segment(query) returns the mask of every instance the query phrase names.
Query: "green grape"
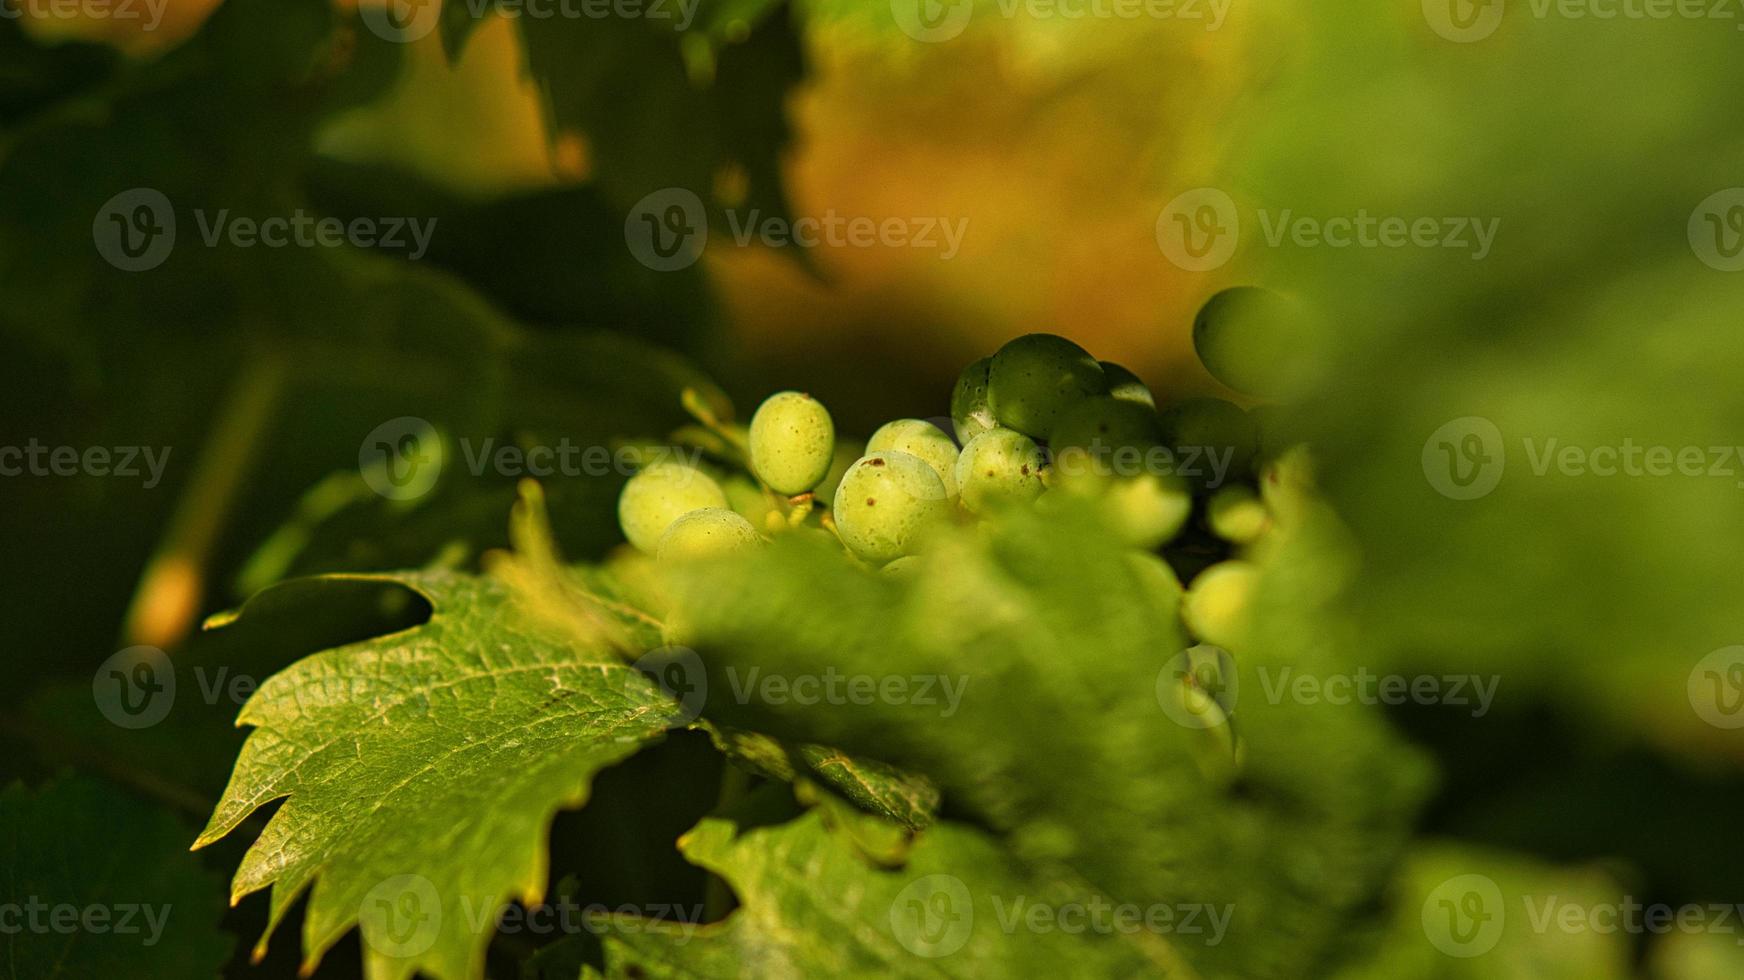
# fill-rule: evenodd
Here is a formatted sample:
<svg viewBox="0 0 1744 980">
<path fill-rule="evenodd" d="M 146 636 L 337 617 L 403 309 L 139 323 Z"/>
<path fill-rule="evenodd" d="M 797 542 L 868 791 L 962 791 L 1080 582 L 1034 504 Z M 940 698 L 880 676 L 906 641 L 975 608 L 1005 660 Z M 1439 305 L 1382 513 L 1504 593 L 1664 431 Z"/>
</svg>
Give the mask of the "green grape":
<svg viewBox="0 0 1744 980">
<path fill-rule="evenodd" d="M 959 452 L 951 436 L 930 422 L 913 419 L 898 419 L 887 423 L 874 432 L 866 446 L 867 453 L 891 451 L 908 453 L 921 459 L 934 469 L 945 486 L 948 497 L 956 498 L 958 492 L 955 470 Z"/>
<path fill-rule="evenodd" d="M 963 506 L 971 512 L 979 514 L 1006 503 L 1033 501 L 1044 491 L 1042 474 L 1045 458 L 1039 446 L 1029 437 L 1010 429 L 994 428 L 974 437 L 963 449 L 956 462 L 955 477 Z"/>
<path fill-rule="evenodd" d="M 1199 486 L 1215 488 L 1250 471 L 1257 444 L 1257 436 L 1252 419 L 1236 405 L 1218 398 L 1196 397 L 1171 404 L 1160 412 L 1164 444 L 1176 453 L 1176 463 L 1182 473 Z"/>
<path fill-rule="evenodd" d="M 832 419 L 823 405 L 808 395 L 793 390 L 773 394 L 761 404 L 752 417 L 748 437 L 751 467 L 759 478 L 777 492 L 791 496 L 809 492 L 822 481 L 828 472 L 833 458 L 834 432 Z"/>
<path fill-rule="evenodd" d="M 1112 481 L 1105 496 L 1109 510 L 1122 537 L 1134 547 L 1149 549 L 1158 547 L 1175 537 L 1186 523 L 1192 508 L 1191 496 L 1184 483 L 1175 477 L 1146 473 Z"/>
<path fill-rule="evenodd" d="M 772 518 L 778 522 L 784 519 L 779 508 L 766 491 L 753 480 L 741 473 L 732 473 L 719 481 L 731 509 L 747 519 L 754 528 L 767 529 L 772 527 Z"/>
<path fill-rule="evenodd" d="M 1201 640 L 1230 648 L 1239 648 L 1245 645 L 1249 632 L 1249 613 L 1253 592 L 1259 576 L 1258 566 L 1245 561 L 1234 560 L 1218 563 L 1206 569 L 1191 583 L 1184 596 L 1182 610 L 1189 630 Z"/>
<path fill-rule="evenodd" d="M 1068 409 L 1060 418 L 1049 437 L 1049 447 L 1061 472 L 1075 474 L 1081 469 L 1104 475 L 1131 475 L 1141 471 L 1146 462 L 1145 454 L 1161 443 L 1161 426 L 1156 413 L 1146 405 L 1101 396 L 1085 399 Z"/>
<path fill-rule="evenodd" d="M 1265 507 L 1254 492 L 1244 484 L 1231 484 L 1216 491 L 1207 502 L 1207 522 L 1213 533 L 1226 540 L 1238 544 L 1251 543 L 1263 533 L 1270 520 Z"/>
<path fill-rule="evenodd" d="M 1191 513 L 1192 497 L 1184 481 L 1174 475 L 1144 472 L 1129 476 L 1111 476 L 1082 470 L 1074 473 L 1059 472 L 1055 485 L 1044 498 L 1056 494 L 1064 494 L 1094 501 L 1123 540 L 1135 548 L 1153 549 L 1174 538 L 1185 524 Z"/>
<path fill-rule="evenodd" d="M 1309 339 L 1310 325 L 1303 309 L 1292 301 L 1260 287 L 1240 286 L 1224 290 L 1211 297 L 1196 315 L 1193 326 L 1193 344 L 1202 363 L 1215 378 L 1236 391 L 1263 398 L 1283 398 L 1299 390 L 1308 374 L 1310 361 Z"/>
<path fill-rule="evenodd" d="M 988 376 L 992 358 L 986 357 L 974 362 L 964 369 L 957 381 L 952 394 L 950 411 L 957 440 L 964 445 L 976 436 L 992 428 L 997 424 L 988 401 Z"/>
<path fill-rule="evenodd" d="M 1062 337 L 1046 334 L 1029 334 L 1010 341 L 993 356 L 988 375 L 988 400 L 996 420 L 1002 425 L 1039 439 L 1046 439 L 1062 413 L 1083 398 L 1107 393 L 1108 383 L 1100 365 L 1081 347 Z"/>
<path fill-rule="evenodd" d="M 687 560 L 725 555 L 755 545 L 761 540 L 756 530 L 744 516 L 726 508 L 705 508 L 689 512 L 672 522 L 657 544 L 658 561 Z"/>
<path fill-rule="evenodd" d="M 1296 445 L 1262 467 L 1259 481 L 1261 497 L 1269 512 L 1277 517 L 1281 524 L 1296 524 L 1313 503 L 1313 460 L 1306 446 Z"/>
<path fill-rule="evenodd" d="M 1160 557 L 1147 551 L 1135 551 L 1126 553 L 1126 561 L 1138 579 L 1145 596 L 1172 624 L 1179 615 L 1184 590 L 1178 576 L 1170 565 Z"/>
<path fill-rule="evenodd" d="M 855 463 L 845 475 L 835 495 L 832 511 L 837 530 L 844 543 L 859 557 L 870 562 L 885 563 L 913 550 L 924 533 L 933 525 L 948 519 L 952 508 L 938 473 L 922 459 L 900 451 L 875 451 Z"/>
<path fill-rule="evenodd" d="M 661 537 L 672 523 L 686 513 L 705 508 L 724 508 L 729 505 L 724 492 L 716 481 L 699 469 L 678 463 L 664 462 L 653 464 L 634 475 L 625 485 L 619 497 L 618 514 L 621 528 L 629 542 L 639 550 L 651 554 L 655 553 Z"/>
<path fill-rule="evenodd" d="M 909 579 L 915 577 L 921 569 L 921 557 L 917 555 L 905 555 L 885 564 L 880 570 L 882 574 L 899 579 Z"/>
<path fill-rule="evenodd" d="M 1122 365 L 1109 361 L 1099 361 L 1108 383 L 1108 395 L 1118 400 L 1145 405 L 1154 411 L 1156 407 L 1154 396 L 1148 387 L 1134 374 Z"/>
</svg>

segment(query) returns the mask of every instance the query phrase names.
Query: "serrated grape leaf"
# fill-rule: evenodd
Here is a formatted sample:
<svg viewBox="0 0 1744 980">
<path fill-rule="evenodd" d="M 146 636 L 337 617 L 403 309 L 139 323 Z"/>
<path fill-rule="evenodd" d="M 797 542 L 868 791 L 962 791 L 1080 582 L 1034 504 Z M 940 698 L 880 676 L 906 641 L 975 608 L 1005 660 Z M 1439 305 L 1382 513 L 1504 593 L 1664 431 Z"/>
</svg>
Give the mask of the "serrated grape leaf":
<svg viewBox="0 0 1744 980">
<path fill-rule="evenodd" d="M 586 619 L 577 616 L 602 602 L 621 612 L 638 630 L 618 645 L 631 654 L 665 646 L 673 628 L 661 619 L 668 610 L 658 582 L 658 567 L 645 556 L 624 556 L 600 566 L 563 567 L 548 518 L 543 486 L 529 481 L 524 484 L 509 526 L 515 554 L 492 567 L 495 573 L 511 585 L 526 605 L 559 629 L 592 630 Z M 706 733 L 715 747 L 741 768 L 761 777 L 792 783 L 811 779 L 855 805 L 912 830 L 926 826 L 936 814 L 940 794 L 927 779 L 871 759 L 857 758 L 830 747 L 811 744 L 789 745 L 761 733 L 720 727 L 701 717 L 689 725 Z"/>
<path fill-rule="evenodd" d="M 120 977 L 167 980 L 217 976 L 235 942 L 218 928 L 224 912 L 222 882 L 185 851 L 187 828 L 167 813 L 89 777 L 64 776 L 34 791 L 16 783 L 0 792 L 0 894 L 14 907 L 0 936 L 0 976 L 12 980 L 41 980 L 52 977 Z"/>
<path fill-rule="evenodd" d="M 314 206 L 346 220 L 384 214 L 429 215 L 439 228 L 421 262 L 459 275 L 512 317 L 536 329 L 574 324 L 609 324 L 613 330 L 676 349 L 693 349 L 702 329 L 714 322 L 714 303 L 701 265 L 660 272 L 645 267 L 624 245 L 624 214 L 591 185 L 533 189 L 479 202 L 399 168 L 320 159 L 310 167 L 304 185 Z M 589 276 L 552 275 L 552 269 L 587 268 Z"/>
<path fill-rule="evenodd" d="M 618 917 L 603 924 L 606 977 L 986 977 L 1075 976 L 1184 978 L 1192 976 L 1162 937 L 1115 931 L 1035 930 L 1016 920 L 1034 907 L 1062 909 L 1094 899 L 1068 882 L 1039 878 L 982 831 L 946 820 L 919 834 L 900 869 L 871 867 L 846 839 L 828 829 L 824 811 L 812 810 L 787 823 L 764 825 L 727 815 L 709 816 L 679 842 L 685 857 L 725 878 L 741 904 L 725 921 L 693 929 Z"/>
<path fill-rule="evenodd" d="M 885 817 L 914 831 L 926 828 L 936 816 L 940 800 L 937 788 L 923 777 L 873 760 L 852 757 L 837 749 L 814 744 L 788 745 L 765 734 L 704 724 L 715 745 L 732 760 L 756 775 L 791 783 L 802 778 L 813 778 L 859 808 Z"/>
<path fill-rule="evenodd" d="M 771 0 L 724 0 L 702 5 L 697 24 L 680 31 L 676 4 L 669 18 L 519 18 L 530 73 L 544 90 L 554 130 L 576 128 L 588 136 L 593 179 L 612 203 L 624 211 L 646 194 L 665 188 L 687 188 L 706 201 L 713 200 L 717 180 L 727 168 L 741 172 L 745 188 L 734 204 L 772 217 L 787 213 L 779 162 L 791 132 L 784 102 L 807 68 L 790 6 Z"/>
<path fill-rule="evenodd" d="M 309 210 L 296 189 L 298 175 L 312 157 L 312 132 L 329 114 L 377 94 L 397 71 L 404 47 L 346 27 L 331 5 L 320 0 L 263 0 L 219 6 L 191 40 L 154 60 L 130 66 L 114 83 L 80 97 L 73 110 L 50 114 L 0 147 L 0 288 L 29 299 L 0 309 L 0 325 L 19 330 L 50 348 L 93 357 L 117 337 L 209 338 L 256 330 L 282 335 L 326 324 L 336 307 L 327 306 L 322 319 L 307 324 L 291 311 L 335 287 L 334 247 L 237 247 L 228 235 L 240 221 L 296 218 Z M 106 213 L 124 222 L 137 206 L 152 209 L 154 231 L 142 240 L 149 247 L 174 230 L 160 265 L 140 271 L 124 271 L 104 257 L 93 224 Z M 119 195 L 154 190 L 165 200 L 145 203 Z"/>
<path fill-rule="evenodd" d="M 245 706 L 237 723 L 253 726 L 229 785 L 196 847 L 219 840 L 258 807 L 286 797 L 244 859 L 231 889 L 235 898 L 271 886 L 271 911 L 265 943 L 297 897 L 308 891 L 303 943 L 309 967 L 354 924 L 362 924 L 366 970 L 371 978 L 406 978 L 419 969 L 440 980 L 479 978 L 496 911 L 513 898 L 536 902 L 546 884 L 545 835 L 557 809 L 584 804 L 594 775 L 664 734 L 671 703 L 604 644 L 570 631 L 553 630 L 515 603 L 496 580 L 439 572 L 355 577 L 355 581 L 396 583 L 419 593 L 434 608 L 429 622 L 411 630 L 315 654 L 267 680 Z M 254 597 L 239 613 L 242 621 L 263 607 L 302 603 L 331 580 L 289 582 Z"/>
<path fill-rule="evenodd" d="M 1100 525 L 1064 511 L 1049 516 L 1017 515 L 986 533 L 942 539 L 913 582 L 895 581 L 852 567 L 833 549 L 788 539 L 745 557 L 675 570 L 669 584 L 689 637 L 708 667 L 708 714 L 787 739 L 835 745 L 926 774 L 952 803 L 997 829 L 1017 856 L 1037 866 L 1063 866 L 1120 902 L 1233 905 L 1228 943 L 1180 945 L 1183 955 L 1207 976 L 1285 977 L 1326 955 L 1350 914 L 1380 889 L 1424 787 L 1423 761 L 1395 741 L 1374 714 L 1360 705 L 1332 707 L 1266 697 L 1258 669 L 1266 664 L 1324 669 L 1338 635 L 1305 614 L 1279 633 L 1299 636 L 1295 646 L 1243 652 L 1236 658 L 1244 697 L 1236 710 L 1241 759 L 1231 758 L 1227 728 L 1200 730 L 1177 724 L 1163 708 L 1170 662 L 1186 645 L 1171 608 L 1155 608 L 1127 564 L 1122 546 Z M 827 672 L 909 680 L 907 697 L 806 705 L 792 697 L 768 697 L 750 673 L 789 680 Z"/>
</svg>

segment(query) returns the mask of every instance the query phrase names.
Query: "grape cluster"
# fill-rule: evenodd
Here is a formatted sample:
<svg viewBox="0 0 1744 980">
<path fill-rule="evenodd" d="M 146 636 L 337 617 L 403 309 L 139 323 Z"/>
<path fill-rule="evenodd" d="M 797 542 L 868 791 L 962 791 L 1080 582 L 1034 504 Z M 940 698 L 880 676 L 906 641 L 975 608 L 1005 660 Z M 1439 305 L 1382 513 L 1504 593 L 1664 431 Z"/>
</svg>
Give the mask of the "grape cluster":
<svg viewBox="0 0 1744 980">
<path fill-rule="evenodd" d="M 1195 637 L 1222 645 L 1240 645 L 1266 544 L 1301 506 L 1304 462 L 1281 451 L 1287 444 L 1264 405 L 1249 411 L 1220 398 L 1188 397 L 1161 402 L 1135 374 L 1057 335 L 1022 335 L 964 369 L 951 393 L 949 429 L 915 418 L 895 419 L 878 428 L 863 445 L 838 440 L 831 414 L 818 400 L 797 391 L 776 392 L 759 406 L 747 427 L 702 418 L 716 434 L 719 464 L 655 464 L 630 479 L 620 499 L 619 516 L 630 544 L 665 561 L 711 556 L 751 547 L 775 533 L 833 534 L 849 554 L 898 578 L 920 571 L 929 534 L 943 525 L 995 519 L 1007 508 L 1088 507 L 1099 512 L 1131 547 L 1132 571 L 1148 595 L 1180 613 Z M 1272 388 L 1278 375 L 1259 354 L 1278 334 L 1282 301 L 1249 286 L 1213 296 L 1194 321 L 1194 344 L 1214 377 L 1252 397 Z"/>
</svg>

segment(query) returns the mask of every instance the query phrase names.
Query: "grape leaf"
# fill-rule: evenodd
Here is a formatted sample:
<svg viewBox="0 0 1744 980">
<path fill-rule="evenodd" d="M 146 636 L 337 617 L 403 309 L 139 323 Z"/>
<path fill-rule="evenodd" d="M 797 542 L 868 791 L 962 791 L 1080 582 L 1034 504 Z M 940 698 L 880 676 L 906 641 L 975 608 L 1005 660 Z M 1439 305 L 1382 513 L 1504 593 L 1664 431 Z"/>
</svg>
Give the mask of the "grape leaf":
<svg viewBox="0 0 1744 980">
<path fill-rule="evenodd" d="M 1169 664 L 1185 645 L 1172 610 L 1152 605 L 1114 537 L 1095 524 L 1062 511 L 1045 517 L 1019 514 L 990 534 L 942 540 L 911 584 L 848 566 L 835 550 L 788 539 L 746 557 L 677 570 L 670 585 L 689 638 L 708 667 L 708 715 L 787 739 L 835 745 L 926 774 L 951 802 L 992 826 L 1019 857 L 1040 867 L 1063 866 L 1120 901 L 1233 905 L 1231 941 L 1214 946 L 1183 943 L 1182 953 L 1207 976 L 1294 976 L 1330 950 L 1349 915 L 1380 890 L 1426 782 L 1421 758 L 1399 746 L 1369 709 L 1266 698 L 1259 667 L 1292 663 L 1298 670 L 1324 669 L 1339 634 L 1305 613 L 1277 632 L 1301 637 L 1295 645 L 1242 651 L 1236 659 L 1245 696 L 1236 712 L 1240 757 L 1230 754 L 1227 728 L 1185 728 L 1167 712 Z M 752 671 L 786 680 L 825 673 L 909 679 L 908 698 L 816 705 L 765 693 L 748 679 Z M 959 684 L 956 705 L 942 693 Z M 738 686 L 751 694 L 715 697 Z"/>
<path fill-rule="evenodd" d="M 445 573 L 352 577 L 353 581 L 397 583 L 423 596 L 435 610 L 427 623 L 414 629 L 316 654 L 267 680 L 244 707 L 238 724 L 253 726 L 227 790 L 196 847 L 221 839 L 258 807 L 288 796 L 244 858 L 231 889 L 235 898 L 272 886 L 270 923 L 260 950 L 297 897 L 310 889 L 303 944 L 309 969 L 354 922 L 361 923 L 369 976 L 403 978 L 420 969 L 436 978 L 479 978 L 496 911 L 509 899 L 538 900 L 546 884 L 544 835 L 556 810 L 585 803 L 593 775 L 636 751 L 665 732 L 671 705 L 650 682 L 623 664 L 598 638 L 554 630 L 510 600 L 508 590 L 496 580 Z M 278 585 L 249 601 L 238 614 L 241 621 L 267 608 L 301 603 L 334 580 L 316 579 Z"/>
<path fill-rule="evenodd" d="M 221 882 L 185 852 L 186 829 L 167 813 L 88 777 L 63 777 L 33 791 L 17 783 L 0 790 L 0 877 L 6 902 L 19 905 L 0 935 L 0 975 L 10 980 L 36 980 L 47 977 L 97 977 L 180 978 L 216 976 L 228 958 L 234 941 L 218 928 L 224 912 Z"/>
<path fill-rule="evenodd" d="M 740 907 L 722 922 L 691 932 L 678 926 L 614 917 L 602 926 L 607 977 L 851 977 L 1192 976 L 1160 937 L 1107 931 L 1034 930 L 1011 918 L 1036 906 L 1061 910 L 1094 899 L 1067 882 L 1036 877 L 983 831 L 944 821 L 919 834 L 901 869 L 874 869 L 839 835 L 828 830 L 824 811 L 812 810 L 785 824 L 763 825 L 731 814 L 708 817 L 680 840 L 686 858 L 722 876 L 739 896 Z"/>
<path fill-rule="evenodd" d="M 791 783 L 803 778 L 812 778 L 867 812 L 880 815 L 914 831 L 926 828 L 935 817 L 940 800 L 938 790 L 925 778 L 876 761 L 853 757 L 830 747 L 810 744 L 790 746 L 762 733 L 704 725 L 719 750 L 756 775 Z"/>
<path fill-rule="evenodd" d="M 789 5 L 765 0 L 704 3 L 697 26 L 681 32 L 676 21 L 647 18 L 520 18 L 529 70 L 545 91 L 553 129 L 576 128 L 589 137 L 593 178 L 609 201 L 625 211 L 647 193 L 666 188 L 684 188 L 710 201 L 722 170 L 737 168 L 746 184 L 736 203 L 776 216 L 787 212 L 779 162 L 790 134 L 785 108 L 786 94 L 806 72 L 804 55 Z M 636 85 L 623 85 L 624 77 L 635 77 Z"/>
</svg>

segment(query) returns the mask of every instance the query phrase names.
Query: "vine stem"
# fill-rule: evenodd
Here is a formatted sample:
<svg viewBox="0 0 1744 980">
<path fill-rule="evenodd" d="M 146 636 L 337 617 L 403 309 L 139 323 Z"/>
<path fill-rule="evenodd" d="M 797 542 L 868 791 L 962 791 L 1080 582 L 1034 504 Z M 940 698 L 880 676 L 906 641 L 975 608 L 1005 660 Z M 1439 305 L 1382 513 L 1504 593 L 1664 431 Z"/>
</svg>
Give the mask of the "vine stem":
<svg viewBox="0 0 1744 980">
<path fill-rule="evenodd" d="M 274 347 L 251 352 L 220 406 L 216 427 L 207 441 L 160 544 L 144 569 L 127 614 L 123 632 L 125 645 L 146 645 L 168 649 L 178 646 L 191 630 L 202 604 L 212 551 L 235 503 L 239 489 L 257 459 L 261 442 L 284 390 L 289 371 L 288 358 Z"/>
</svg>

